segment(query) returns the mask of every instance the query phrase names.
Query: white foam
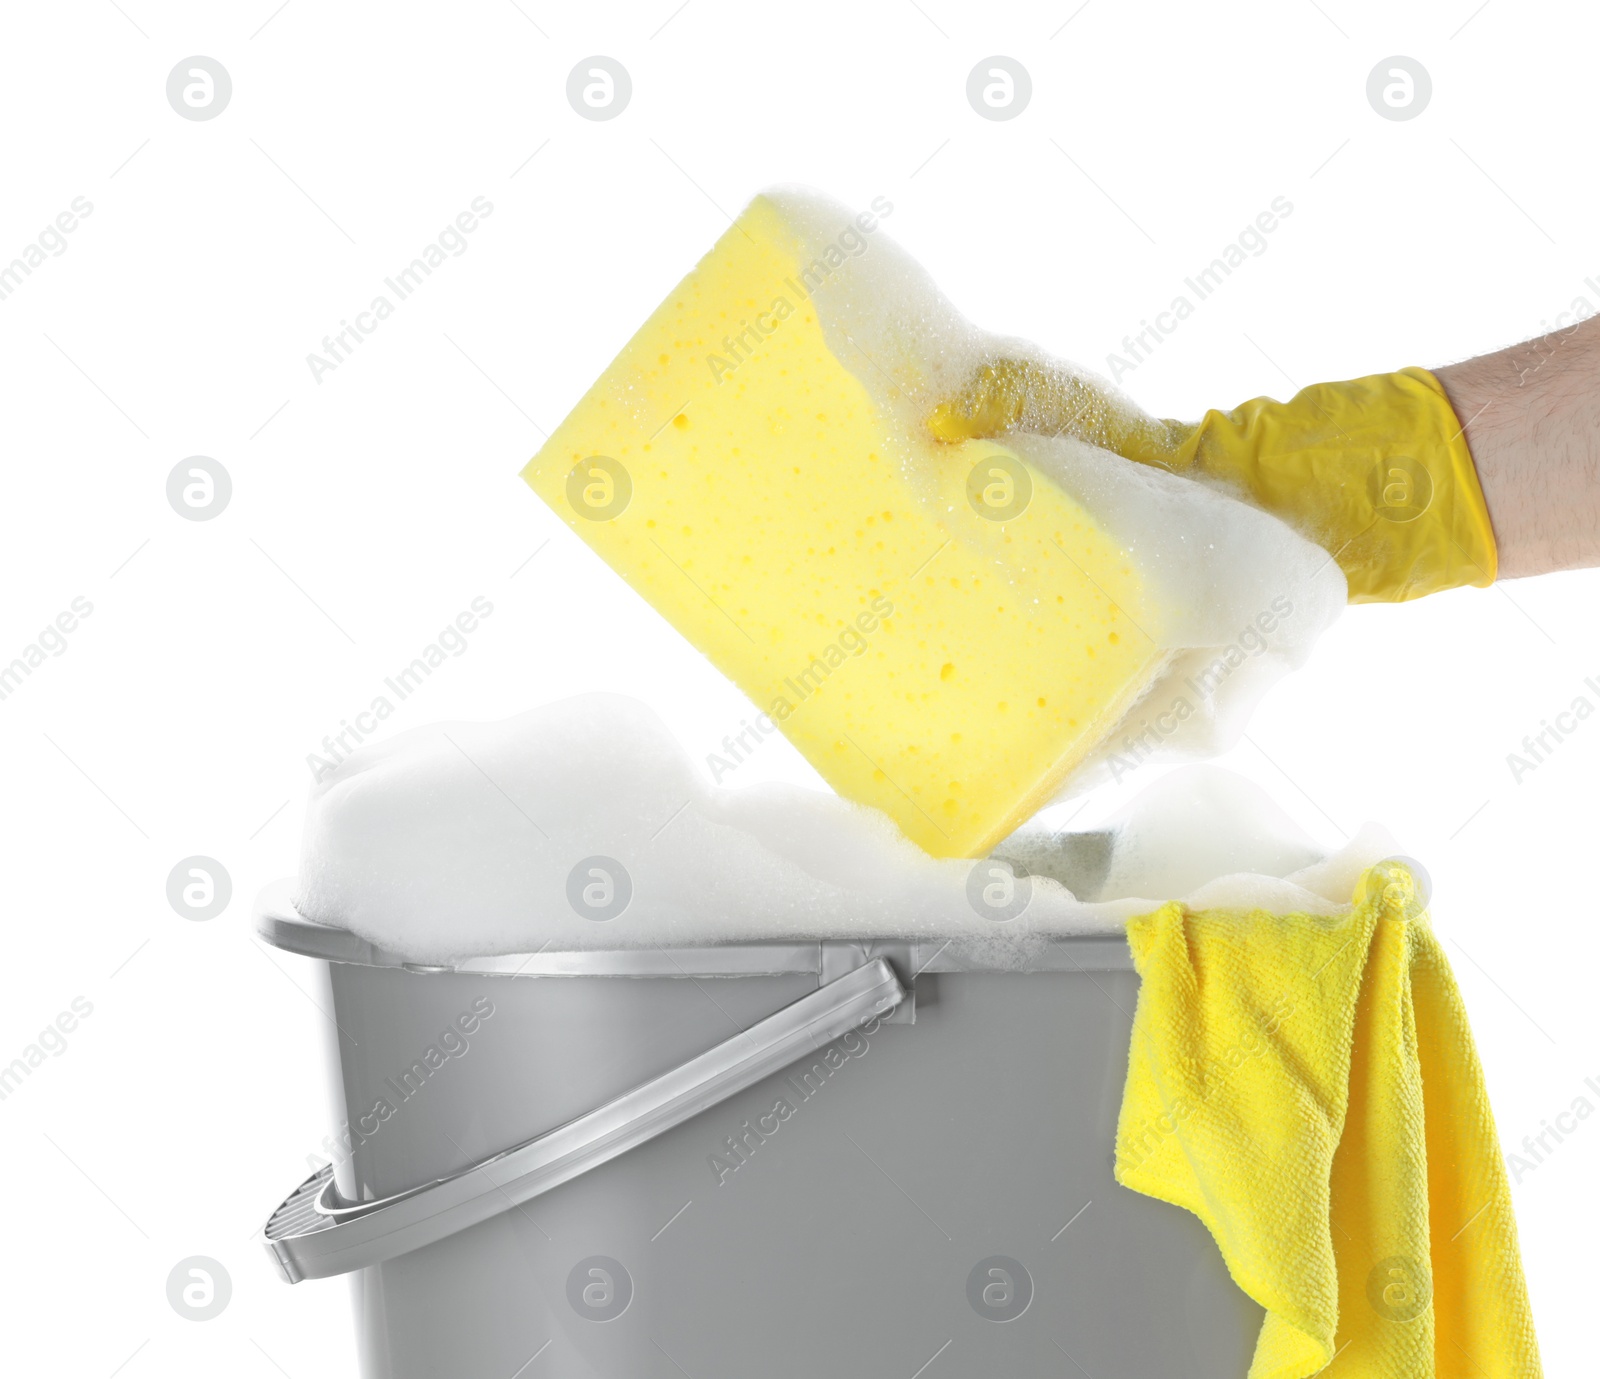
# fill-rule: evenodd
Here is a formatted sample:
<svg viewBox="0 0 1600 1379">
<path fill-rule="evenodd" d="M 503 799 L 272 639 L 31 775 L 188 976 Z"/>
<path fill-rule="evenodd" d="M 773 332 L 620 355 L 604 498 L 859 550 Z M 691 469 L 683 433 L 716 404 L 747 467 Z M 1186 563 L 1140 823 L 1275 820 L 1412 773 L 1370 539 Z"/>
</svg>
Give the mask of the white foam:
<svg viewBox="0 0 1600 1379">
<path fill-rule="evenodd" d="M 1234 746 L 1259 698 L 1284 674 L 1305 663 L 1314 643 L 1343 610 L 1347 595 L 1343 573 L 1327 553 L 1277 518 L 1219 488 L 1126 460 L 1092 443 L 1107 436 L 1113 418 L 1124 431 L 1133 420 L 1151 421 L 1108 382 L 1025 341 L 993 335 L 974 326 L 946 299 L 928 274 L 880 228 L 868 237 L 852 229 L 852 211 L 804 187 L 766 191 L 799 235 L 804 254 L 836 262 L 812 297 L 831 347 L 897 425 L 914 471 L 950 463 L 948 449 L 930 443 L 926 420 L 937 404 L 958 397 L 983 366 L 1005 360 L 1037 362 L 1058 379 L 1081 379 L 1096 390 L 1101 402 L 1077 424 L 1083 439 L 1009 433 L 1003 442 L 1072 496 L 1119 540 L 1156 595 L 1134 618 L 1165 656 L 1162 673 L 1062 786 L 1063 797 L 1152 761 L 1197 759 Z M 932 503 L 935 486 L 926 472 L 912 474 L 913 486 Z M 837 263 L 839 243 L 861 246 Z M 978 540 L 992 524 L 978 523 Z M 993 238 L 992 220 L 980 233 Z"/>
<path fill-rule="evenodd" d="M 1358 870 L 1396 850 L 1385 834 L 1370 828 L 1329 859 L 1248 782 L 1212 766 L 1173 771 L 1099 831 L 1056 838 L 1036 828 L 1022 830 L 996 852 L 1026 865 L 1032 897 L 1020 915 L 999 921 L 968 899 L 976 862 L 930 859 L 879 812 L 808 787 L 767 784 L 736 789 L 711 785 L 655 713 L 631 697 L 597 693 L 568 699 L 498 722 L 433 724 L 358 749 L 312 789 L 294 902 L 305 917 L 347 928 L 411 961 L 431 963 L 510 953 L 692 945 L 762 939 L 882 938 L 971 939 L 1019 952 L 1046 935 L 1119 932 L 1126 920 L 1165 900 L 1203 896 L 1207 905 L 1332 913 L 1346 905 Z M 627 908 L 605 920 L 568 899 L 573 869 L 595 857 L 632 885 Z"/>
</svg>

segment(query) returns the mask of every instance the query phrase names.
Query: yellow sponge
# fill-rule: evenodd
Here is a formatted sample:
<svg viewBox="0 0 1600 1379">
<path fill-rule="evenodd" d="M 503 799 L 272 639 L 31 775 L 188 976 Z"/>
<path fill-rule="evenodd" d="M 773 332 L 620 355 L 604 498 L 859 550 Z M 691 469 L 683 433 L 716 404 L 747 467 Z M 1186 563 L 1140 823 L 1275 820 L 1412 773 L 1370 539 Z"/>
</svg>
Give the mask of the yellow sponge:
<svg viewBox="0 0 1600 1379">
<path fill-rule="evenodd" d="M 819 259 L 815 240 L 778 201 L 760 196 L 652 315 L 524 470 L 524 478 L 595 550 L 743 690 L 841 794 L 881 809 L 934 856 L 981 856 L 1035 811 L 1150 682 L 1164 656 L 1150 638 L 1145 588 L 1128 554 L 1074 501 L 1010 450 L 989 440 L 946 446 L 910 424 L 863 381 L 878 366 L 829 329 L 819 308 L 838 248 Z"/>
</svg>

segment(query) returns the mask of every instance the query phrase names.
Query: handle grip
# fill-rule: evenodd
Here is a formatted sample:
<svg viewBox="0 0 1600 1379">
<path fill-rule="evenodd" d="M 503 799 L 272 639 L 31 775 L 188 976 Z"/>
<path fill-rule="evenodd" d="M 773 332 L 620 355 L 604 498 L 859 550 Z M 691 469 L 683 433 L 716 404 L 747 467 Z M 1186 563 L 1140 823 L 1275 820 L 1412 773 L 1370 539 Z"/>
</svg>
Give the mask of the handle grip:
<svg viewBox="0 0 1600 1379">
<path fill-rule="evenodd" d="M 491 1156 L 453 1174 L 375 1201 L 345 1202 L 336 1191 L 331 1164 L 306 1179 L 273 1213 L 263 1229 L 264 1244 L 286 1281 L 333 1276 L 385 1261 L 445 1238 L 552 1189 L 673 1128 L 870 1019 L 895 1009 L 908 994 L 887 960 L 879 958 L 830 982 L 695 1058 L 546 1133 Z"/>
</svg>

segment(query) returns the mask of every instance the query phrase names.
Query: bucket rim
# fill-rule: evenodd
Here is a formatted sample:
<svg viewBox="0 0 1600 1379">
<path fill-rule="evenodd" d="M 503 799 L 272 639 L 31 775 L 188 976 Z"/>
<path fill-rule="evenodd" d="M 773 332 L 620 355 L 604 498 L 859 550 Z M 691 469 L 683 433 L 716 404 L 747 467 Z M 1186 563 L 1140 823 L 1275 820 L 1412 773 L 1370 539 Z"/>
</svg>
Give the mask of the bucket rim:
<svg viewBox="0 0 1600 1379">
<path fill-rule="evenodd" d="M 1134 970 L 1131 953 L 1122 934 L 1037 935 L 1010 951 L 1010 961 L 1003 960 L 994 944 L 974 939 L 918 940 L 888 936 L 845 939 L 803 939 L 745 940 L 726 944 L 613 949 L 555 950 L 465 957 L 446 964 L 418 964 L 341 926 L 306 917 L 294 904 L 295 877 L 286 877 L 265 886 L 256 900 L 253 919 L 256 936 L 278 950 L 328 962 L 412 972 L 503 976 L 724 977 L 795 975 L 820 976 L 836 967 L 839 954 L 854 953 L 864 962 L 881 953 L 894 953 L 912 975 L 966 972 L 1098 972 Z"/>
</svg>

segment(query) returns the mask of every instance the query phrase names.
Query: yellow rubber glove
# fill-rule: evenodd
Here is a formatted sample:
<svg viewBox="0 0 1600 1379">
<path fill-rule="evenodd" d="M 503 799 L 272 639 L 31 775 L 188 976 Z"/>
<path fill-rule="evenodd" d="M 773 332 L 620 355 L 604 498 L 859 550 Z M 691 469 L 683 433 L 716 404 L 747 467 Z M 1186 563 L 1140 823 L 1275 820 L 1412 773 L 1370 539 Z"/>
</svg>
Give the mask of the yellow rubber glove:
<svg viewBox="0 0 1600 1379">
<path fill-rule="evenodd" d="M 951 442 L 1018 432 L 1076 436 L 1139 462 L 1230 485 L 1328 550 L 1347 575 L 1350 602 L 1399 602 L 1454 586 L 1493 584 L 1498 563 L 1492 527 L 1464 431 L 1441 384 L 1422 368 L 1305 388 L 1286 403 L 1259 397 L 1226 412 L 1211 410 L 1197 425 L 1154 419 L 1090 381 L 1032 361 L 1006 360 L 983 368 L 958 398 L 938 405 L 928 420 L 937 438 Z"/>
</svg>

